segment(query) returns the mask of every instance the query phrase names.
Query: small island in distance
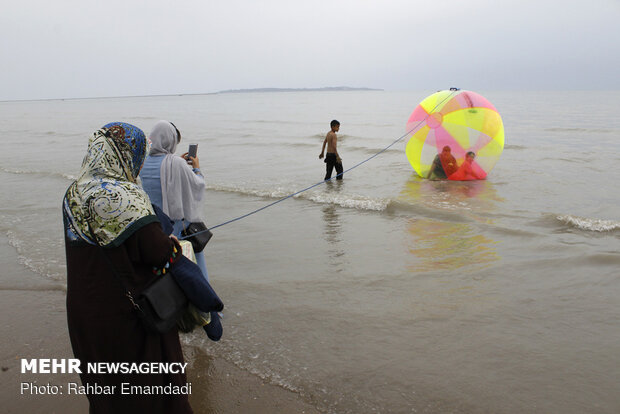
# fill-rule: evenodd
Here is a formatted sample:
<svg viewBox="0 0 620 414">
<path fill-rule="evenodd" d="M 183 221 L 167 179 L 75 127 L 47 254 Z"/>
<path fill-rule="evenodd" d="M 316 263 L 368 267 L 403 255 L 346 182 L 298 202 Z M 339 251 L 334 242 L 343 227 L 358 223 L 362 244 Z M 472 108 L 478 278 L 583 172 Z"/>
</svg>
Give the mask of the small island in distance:
<svg viewBox="0 0 620 414">
<path fill-rule="evenodd" d="M 362 87 L 349 87 L 341 86 L 339 87 L 332 87 L 310 88 L 261 88 L 243 89 L 225 90 L 217 92 L 217 94 L 242 93 L 271 92 L 309 92 L 342 91 L 383 91 L 383 89 L 379 89 Z"/>
<path fill-rule="evenodd" d="M 305 88 L 259 88 L 245 89 L 223 90 L 218 92 L 186 93 L 157 94 L 153 95 L 134 95 L 112 96 L 84 97 L 56 98 L 25 99 L 21 101 L 46 101 L 61 100 L 100 99 L 123 98 L 150 97 L 179 96 L 194 96 L 211 95 L 224 94 L 247 93 L 283 92 L 324 92 L 359 91 L 385 91 L 382 89 L 359 87 L 352 87 L 341 86 L 337 87 Z M 0 100 L 0 102 L 12 102 L 11 100 L 7 101 Z"/>
</svg>

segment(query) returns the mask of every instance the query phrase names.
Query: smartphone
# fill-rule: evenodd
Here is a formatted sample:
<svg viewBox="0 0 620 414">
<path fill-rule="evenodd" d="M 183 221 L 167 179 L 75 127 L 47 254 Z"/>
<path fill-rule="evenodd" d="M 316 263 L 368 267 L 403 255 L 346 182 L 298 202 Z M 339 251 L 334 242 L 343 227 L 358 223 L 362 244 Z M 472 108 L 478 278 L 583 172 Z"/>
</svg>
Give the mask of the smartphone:
<svg viewBox="0 0 620 414">
<path fill-rule="evenodd" d="M 188 153 L 188 157 L 196 157 L 198 144 L 190 144 L 189 146 Z"/>
</svg>

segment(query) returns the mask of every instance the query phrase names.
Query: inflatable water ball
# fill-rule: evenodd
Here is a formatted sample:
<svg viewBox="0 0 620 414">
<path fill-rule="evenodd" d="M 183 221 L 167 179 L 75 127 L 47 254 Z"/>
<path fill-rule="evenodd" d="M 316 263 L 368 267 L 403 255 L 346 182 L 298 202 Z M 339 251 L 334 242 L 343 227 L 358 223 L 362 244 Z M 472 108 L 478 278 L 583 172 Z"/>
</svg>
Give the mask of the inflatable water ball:
<svg viewBox="0 0 620 414">
<path fill-rule="evenodd" d="M 452 88 L 432 94 L 423 100 L 414 110 L 407 123 L 410 138 L 406 147 L 406 155 L 415 172 L 421 177 L 426 178 L 464 180 L 484 179 L 498 161 L 504 146 L 504 130 L 501 118 L 495 107 L 484 97 L 474 92 Z"/>
</svg>

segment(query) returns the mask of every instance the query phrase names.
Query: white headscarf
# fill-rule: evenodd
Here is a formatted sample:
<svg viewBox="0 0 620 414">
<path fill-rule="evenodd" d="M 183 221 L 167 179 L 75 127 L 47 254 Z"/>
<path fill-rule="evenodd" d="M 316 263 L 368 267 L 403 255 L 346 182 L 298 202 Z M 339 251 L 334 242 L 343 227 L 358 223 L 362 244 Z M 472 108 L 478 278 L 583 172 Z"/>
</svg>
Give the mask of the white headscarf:
<svg viewBox="0 0 620 414">
<path fill-rule="evenodd" d="M 149 155 L 166 155 L 161 164 L 160 175 L 162 194 L 162 209 L 171 219 L 176 220 L 184 219 L 191 222 L 200 221 L 201 202 L 205 189 L 205 182 L 203 177 L 194 173 L 192 167 L 188 165 L 184 159 L 174 154 L 178 141 L 177 129 L 169 121 L 158 121 L 149 135 L 152 145 Z"/>
</svg>

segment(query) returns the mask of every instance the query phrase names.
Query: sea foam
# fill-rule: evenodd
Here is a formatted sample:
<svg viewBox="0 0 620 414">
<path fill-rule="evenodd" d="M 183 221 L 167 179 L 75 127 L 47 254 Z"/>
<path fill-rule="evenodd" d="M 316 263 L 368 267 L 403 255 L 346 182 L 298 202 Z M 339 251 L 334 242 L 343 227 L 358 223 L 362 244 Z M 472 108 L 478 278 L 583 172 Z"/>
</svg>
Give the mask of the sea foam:
<svg viewBox="0 0 620 414">
<path fill-rule="evenodd" d="M 291 198 L 302 199 L 320 204 L 332 204 L 347 208 L 372 211 L 384 211 L 390 203 L 391 199 L 375 198 L 362 196 L 353 194 L 305 191 L 294 196 Z M 266 189 L 262 189 L 250 188 L 242 186 L 231 186 L 216 184 L 207 184 L 207 190 L 230 192 L 246 195 L 279 199 L 284 198 L 299 191 L 281 187 Z"/>
<path fill-rule="evenodd" d="M 570 215 L 560 215 L 556 217 L 559 221 L 570 226 L 583 230 L 599 232 L 607 232 L 616 230 L 620 229 L 620 222 L 611 220 L 593 219 Z"/>
</svg>

